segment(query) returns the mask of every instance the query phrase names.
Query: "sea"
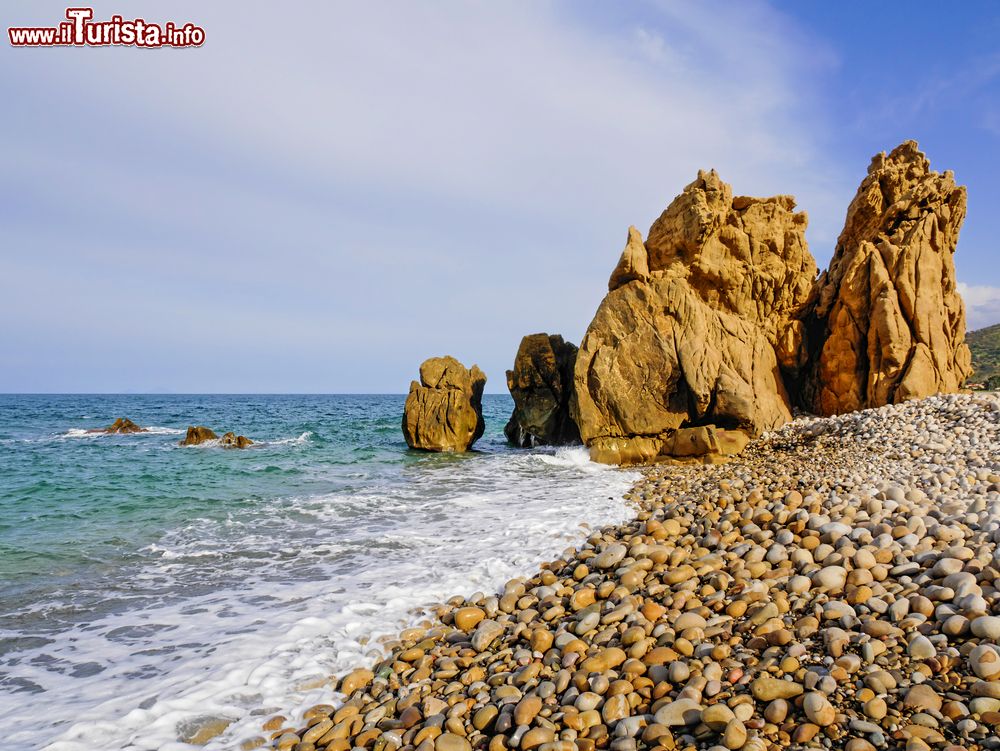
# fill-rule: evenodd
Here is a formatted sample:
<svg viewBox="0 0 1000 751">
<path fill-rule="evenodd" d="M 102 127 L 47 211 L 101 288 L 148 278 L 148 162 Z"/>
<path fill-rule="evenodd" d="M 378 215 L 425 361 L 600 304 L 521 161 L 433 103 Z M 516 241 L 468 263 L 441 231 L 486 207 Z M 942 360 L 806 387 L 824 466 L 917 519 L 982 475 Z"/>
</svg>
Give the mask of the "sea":
<svg viewBox="0 0 1000 751">
<path fill-rule="evenodd" d="M 508 395 L 484 396 L 486 433 L 466 455 L 430 454 L 408 450 L 400 428 L 404 395 L 0 395 L 0 747 L 68 751 L 230 749 L 259 732 L 262 722 L 276 712 L 291 717 L 318 703 L 338 703 L 329 679 L 380 658 L 385 640 L 427 617 L 432 607 L 456 595 L 492 592 L 586 539 L 592 529 L 632 517 L 623 495 L 636 479 L 635 473 L 593 464 L 583 448 L 511 449 L 501 433 L 513 405 Z M 179 445 L 189 424 L 246 435 L 256 442 L 244 450 Z M 129 436 L 90 433 L 122 416 L 150 430 Z M 198 729 L 219 721 L 230 723 L 224 733 L 200 747 L 186 743 Z"/>
</svg>

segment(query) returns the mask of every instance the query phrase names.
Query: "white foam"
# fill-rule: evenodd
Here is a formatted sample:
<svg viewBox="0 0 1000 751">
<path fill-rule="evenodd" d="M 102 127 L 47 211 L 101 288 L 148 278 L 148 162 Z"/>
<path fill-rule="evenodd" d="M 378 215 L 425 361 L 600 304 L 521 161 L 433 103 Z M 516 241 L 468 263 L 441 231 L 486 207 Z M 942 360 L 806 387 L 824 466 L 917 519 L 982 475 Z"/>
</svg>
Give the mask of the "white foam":
<svg viewBox="0 0 1000 751">
<path fill-rule="evenodd" d="M 526 452 L 401 465 L 405 481 L 380 489 L 270 502 L 245 515 L 189 521 L 144 551 L 147 560 L 136 580 L 171 591 L 189 586 L 183 598 L 116 612 L 61 635 L 58 642 L 35 650 L 72 665 L 95 663 L 105 670 L 86 679 L 55 672 L 25 655 L 17 674 L 44 687 L 47 693 L 23 699 L 22 707 L 0 715 L 0 735 L 10 744 L 58 751 L 139 750 L 175 751 L 194 748 L 178 741 L 178 726 L 204 715 L 233 718 L 230 730 L 205 748 L 221 751 L 258 732 L 264 717 L 249 714 L 263 707 L 299 712 L 314 704 L 338 699 L 329 687 L 329 677 L 370 662 L 381 654 L 380 640 L 419 620 L 429 607 L 455 594 L 497 590 L 510 577 L 525 574 L 584 538 L 589 527 L 621 522 L 632 516 L 621 497 L 637 475 L 592 464 L 581 449 L 561 449 L 553 453 Z M 216 567 L 231 572 L 226 587 L 197 587 Z M 43 716 L 34 710 L 40 702 L 47 708 Z"/>
<path fill-rule="evenodd" d="M 313 435 L 312 431 L 307 431 L 294 438 L 286 438 L 261 442 L 265 445 L 277 446 L 278 445 L 300 445 L 308 443 Z"/>
<path fill-rule="evenodd" d="M 182 435 L 186 434 L 186 430 L 182 429 L 158 426 L 150 426 L 146 428 L 146 433 L 156 435 Z"/>
<path fill-rule="evenodd" d="M 55 436 L 57 439 L 76 438 L 89 438 L 106 437 L 110 435 L 120 435 L 105 433 L 101 428 L 92 429 L 71 428 L 64 432 Z M 159 426 L 149 426 L 141 432 L 132 434 L 126 434 L 130 437 L 140 437 L 146 435 L 184 435 L 186 431 L 181 429 Z"/>
</svg>

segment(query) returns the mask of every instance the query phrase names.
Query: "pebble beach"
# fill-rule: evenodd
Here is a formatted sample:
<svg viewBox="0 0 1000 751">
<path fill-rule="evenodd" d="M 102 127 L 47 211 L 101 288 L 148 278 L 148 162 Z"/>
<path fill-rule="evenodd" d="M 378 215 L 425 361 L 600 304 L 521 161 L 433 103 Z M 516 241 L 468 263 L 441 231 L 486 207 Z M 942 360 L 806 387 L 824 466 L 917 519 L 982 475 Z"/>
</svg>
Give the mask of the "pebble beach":
<svg viewBox="0 0 1000 751">
<path fill-rule="evenodd" d="M 336 678 L 342 702 L 314 706 L 301 716 L 276 715 L 263 722 L 258 736 L 240 741 L 241 749 L 415 751 L 548 751 L 832 748 L 853 750 L 1000 749 L 1000 398 L 994 393 L 934 397 L 830 418 L 803 417 L 752 442 L 742 454 L 724 465 L 676 464 L 650 466 L 627 496 L 636 511 L 633 521 L 597 530 L 582 544 L 495 592 L 454 598 L 385 646 L 386 658 Z"/>
</svg>

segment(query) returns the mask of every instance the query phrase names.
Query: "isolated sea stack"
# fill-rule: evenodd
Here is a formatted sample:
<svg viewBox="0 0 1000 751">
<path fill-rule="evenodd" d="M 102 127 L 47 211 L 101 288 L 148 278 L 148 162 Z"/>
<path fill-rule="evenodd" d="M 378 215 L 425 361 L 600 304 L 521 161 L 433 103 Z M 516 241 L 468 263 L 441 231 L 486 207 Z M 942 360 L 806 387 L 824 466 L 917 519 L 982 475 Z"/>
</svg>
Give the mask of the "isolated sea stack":
<svg viewBox="0 0 1000 751">
<path fill-rule="evenodd" d="M 570 403 L 573 393 L 573 373 L 578 350 L 574 344 L 564 341 L 561 336 L 539 333 L 523 337 L 516 356 L 513 369 L 506 371 L 507 385 L 515 404 L 512 415 L 504 430 L 509 442 L 515 446 L 526 447 L 541 445 L 561 445 L 581 442 L 579 432 L 570 414 Z"/>
<path fill-rule="evenodd" d="M 420 367 L 420 382 L 412 381 L 405 405 L 402 426 L 404 437 L 410 448 L 436 452 L 465 452 L 482 436 L 485 426 L 482 414 L 482 396 L 487 378 L 475 364 L 469 370 L 452 356 L 427 359 Z"/>
<path fill-rule="evenodd" d="M 609 290 L 584 336 L 576 362 L 574 416 L 582 438 L 596 461 L 620 464 L 643 463 L 676 456 L 717 456 L 739 452 L 750 437 L 791 419 L 792 401 L 786 391 L 782 370 L 795 374 L 804 362 L 800 316 L 808 301 L 817 269 L 805 241 L 806 213 L 794 211 L 795 201 L 790 195 L 767 198 L 733 197 L 731 188 L 713 171 L 700 173 L 651 226 L 646 243 L 634 227 L 629 229 L 625 250 L 609 281 Z"/>
<path fill-rule="evenodd" d="M 971 373 L 971 356 L 965 340 L 965 308 L 957 290 L 953 257 L 966 210 L 966 188 L 956 185 L 951 172 L 934 172 L 914 141 L 906 141 L 888 154 L 875 155 L 851 205 L 829 269 L 816 284 L 815 301 L 805 320 L 809 332 L 810 360 L 802 385 L 802 406 L 824 416 L 957 390 Z"/>
</svg>

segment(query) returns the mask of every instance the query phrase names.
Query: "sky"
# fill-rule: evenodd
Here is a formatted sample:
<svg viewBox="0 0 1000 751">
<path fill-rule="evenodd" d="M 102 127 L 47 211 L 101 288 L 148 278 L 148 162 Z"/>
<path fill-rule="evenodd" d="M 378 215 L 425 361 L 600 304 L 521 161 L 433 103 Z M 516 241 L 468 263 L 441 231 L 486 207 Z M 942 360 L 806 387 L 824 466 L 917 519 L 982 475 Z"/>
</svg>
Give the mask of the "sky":
<svg viewBox="0 0 1000 751">
<path fill-rule="evenodd" d="M 115 15 L 202 25 L 207 39 L 201 48 L 144 50 L 131 47 L 16 49 L 0 44 L 0 319 L 0 392 L 404 393 L 425 357 L 450 354 L 487 372 L 487 392 L 502 392 L 521 336 L 543 330 L 579 342 L 606 290 L 631 223 L 644 231 L 700 169 L 716 168 L 738 195 L 793 194 L 811 219 L 806 237 L 821 268 L 829 262 L 849 202 L 873 155 L 915 138 L 936 170 L 951 169 L 968 190 L 968 214 L 954 259 L 971 329 L 1000 321 L 1000 4 L 990 1 L 942 5 L 929 2 L 602 2 L 596 0 L 509 2 L 303 2 L 280 14 L 272 2 L 129 2 L 95 4 L 96 20 Z M 6 1 L 0 8 L 1 26 L 55 25 L 67 6 L 42 0 Z"/>
</svg>

